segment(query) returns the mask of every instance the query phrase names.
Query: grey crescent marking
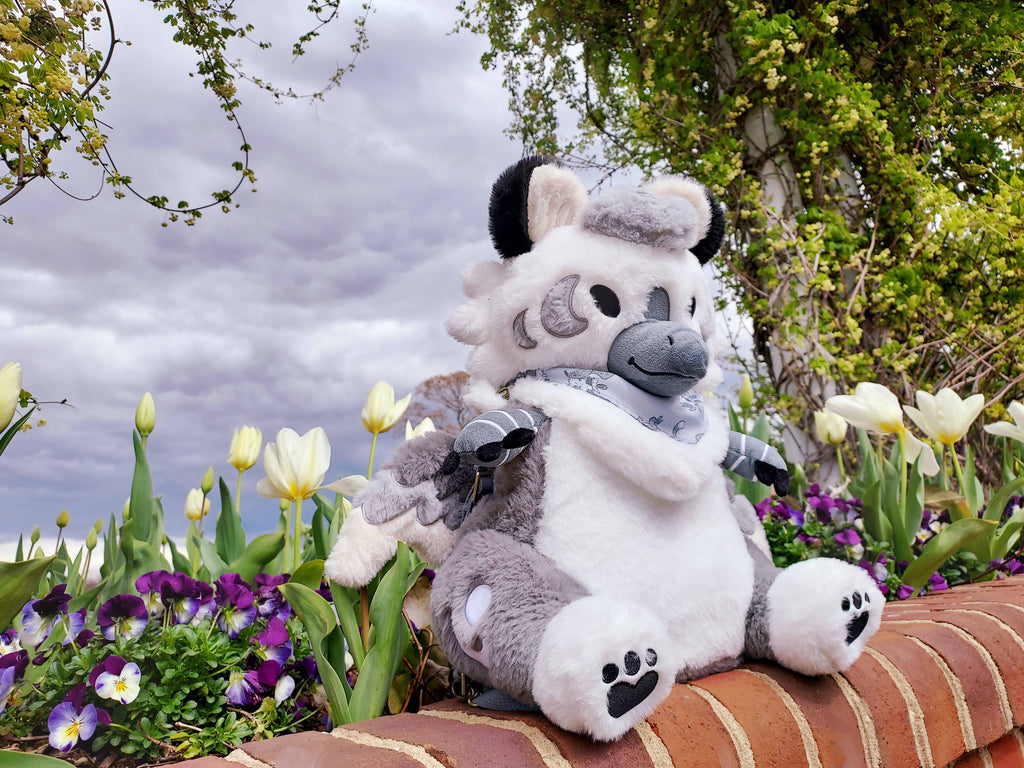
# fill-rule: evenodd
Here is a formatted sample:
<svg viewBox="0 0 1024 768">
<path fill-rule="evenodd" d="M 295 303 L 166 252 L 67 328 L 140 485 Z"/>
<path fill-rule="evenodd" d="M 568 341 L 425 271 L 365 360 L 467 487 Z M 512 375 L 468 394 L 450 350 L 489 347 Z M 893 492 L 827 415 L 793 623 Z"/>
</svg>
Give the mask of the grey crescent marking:
<svg viewBox="0 0 1024 768">
<path fill-rule="evenodd" d="M 572 308 L 572 297 L 580 279 L 580 275 L 570 275 L 558 281 L 549 292 L 543 301 L 540 314 L 542 326 L 553 336 L 567 338 L 580 334 L 588 327 L 588 321 L 575 313 Z"/>
<path fill-rule="evenodd" d="M 527 310 L 523 310 L 515 318 L 513 322 L 513 332 L 516 343 L 520 348 L 527 349 L 532 349 L 537 346 L 537 342 L 530 338 L 525 328 L 525 317 Z"/>
</svg>

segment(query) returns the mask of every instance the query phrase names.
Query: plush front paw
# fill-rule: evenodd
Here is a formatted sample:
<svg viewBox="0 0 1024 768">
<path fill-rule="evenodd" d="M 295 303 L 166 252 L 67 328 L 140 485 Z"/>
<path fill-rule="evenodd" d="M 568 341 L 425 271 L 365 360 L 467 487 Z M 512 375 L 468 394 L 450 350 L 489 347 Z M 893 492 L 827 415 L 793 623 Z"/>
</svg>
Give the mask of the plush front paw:
<svg viewBox="0 0 1024 768">
<path fill-rule="evenodd" d="M 585 734 L 602 741 L 616 740 L 651 714 L 671 690 L 677 669 L 668 658 L 671 644 L 662 624 L 654 615 L 638 606 L 591 595 L 567 605 L 550 622 L 544 632 L 534 670 L 533 695 L 547 717 L 564 729 Z"/>
<path fill-rule="evenodd" d="M 781 664 L 803 674 L 827 674 L 844 670 L 857 659 L 866 644 L 879 627 L 885 600 L 871 577 L 863 570 L 848 563 L 828 558 L 818 558 L 794 564 L 781 572 L 768 591 L 767 618 L 771 650 Z"/>
</svg>

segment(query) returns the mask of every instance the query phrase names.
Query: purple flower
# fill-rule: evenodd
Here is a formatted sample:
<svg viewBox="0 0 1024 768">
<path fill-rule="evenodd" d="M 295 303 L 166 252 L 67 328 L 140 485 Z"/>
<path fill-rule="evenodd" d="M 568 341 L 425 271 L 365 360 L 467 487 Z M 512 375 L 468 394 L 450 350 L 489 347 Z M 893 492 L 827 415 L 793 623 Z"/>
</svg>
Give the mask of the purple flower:
<svg viewBox="0 0 1024 768">
<path fill-rule="evenodd" d="M 164 570 L 158 570 L 149 572 L 139 577 L 135 583 L 136 590 L 146 604 L 150 616 L 157 616 L 163 613 L 164 607 L 160 597 L 160 588 L 164 580 L 170 577 L 170 573 Z"/>
<path fill-rule="evenodd" d="M 17 631 L 12 628 L 0 634 L 0 656 L 21 650 L 22 648 Z"/>
<path fill-rule="evenodd" d="M 160 580 L 158 589 L 162 605 L 171 612 L 175 624 L 188 624 L 198 611 L 199 605 L 197 598 L 199 594 L 199 589 L 195 580 L 183 573 L 175 572 Z"/>
<path fill-rule="evenodd" d="M 244 672 L 235 670 L 231 673 L 226 694 L 229 702 L 238 706 L 247 706 L 258 702 L 265 691 L 276 687 L 282 668 L 276 661 L 269 660 L 261 663 L 257 669 Z"/>
<path fill-rule="evenodd" d="M 7 703 L 13 689 L 16 675 L 16 668 L 13 666 L 4 668 L 0 668 L 0 715 L 5 710 Z"/>
<path fill-rule="evenodd" d="M 217 618 L 218 626 L 232 638 L 236 638 L 242 630 L 250 625 L 256 617 L 257 611 L 254 602 L 254 596 L 252 591 L 246 583 L 236 574 L 225 574 L 216 582 L 216 602 L 220 609 Z"/>
<path fill-rule="evenodd" d="M 127 705 L 136 699 L 140 689 L 141 671 L 138 665 L 133 662 L 122 663 L 119 672 L 103 670 L 97 675 L 93 684 L 100 698 L 116 700 L 123 704 Z"/>
<path fill-rule="evenodd" d="M 945 579 L 937 571 L 929 578 L 929 582 L 927 588 L 932 591 L 940 591 L 948 589 L 949 586 Z"/>
<path fill-rule="evenodd" d="M 292 655 L 293 644 L 283 621 L 276 616 L 272 616 L 268 622 L 265 630 L 250 638 L 250 642 L 256 646 L 256 653 L 261 659 L 276 661 L 282 668 Z"/>
<path fill-rule="evenodd" d="M 254 577 L 256 601 L 259 615 L 263 617 L 274 615 L 278 616 L 282 621 L 287 620 L 291 615 L 291 607 L 284 599 L 277 587 L 290 579 L 288 574 L 273 575 L 258 574 Z"/>
<path fill-rule="evenodd" d="M 101 605 L 97 612 L 97 623 L 103 636 L 109 641 L 113 641 L 117 637 L 122 637 L 133 640 L 139 637 L 145 629 L 149 613 L 144 600 L 140 597 L 132 595 L 122 594 L 113 597 Z"/>
<path fill-rule="evenodd" d="M 855 546 L 861 544 L 862 540 L 856 530 L 849 528 L 840 531 L 833 536 L 834 540 L 841 545 L 846 546 Z"/>
<path fill-rule="evenodd" d="M 915 590 L 910 586 L 905 584 L 901 584 L 897 591 L 897 596 L 899 600 L 903 600 L 908 598 L 914 595 Z"/>
<path fill-rule="evenodd" d="M 29 662 L 28 652 L 23 649 L 18 651 L 14 651 L 0 656 L 0 670 L 11 668 L 15 669 L 15 676 L 20 677 L 24 674 Z"/>
<path fill-rule="evenodd" d="M 55 707 L 48 716 L 49 742 L 52 747 L 65 753 L 71 750 L 79 740 L 88 740 L 94 734 L 98 720 L 98 715 L 95 705 L 89 704 L 79 708 L 71 701 L 65 701 Z"/>
<path fill-rule="evenodd" d="M 201 621 L 211 616 L 216 609 L 215 592 L 214 587 L 209 583 L 202 581 L 196 581 L 197 594 L 196 598 L 197 606 L 197 610 L 195 615 L 192 620 L 192 624 L 197 624 Z"/>
<path fill-rule="evenodd" d="M 67 613 L 67 606 L 71 598 L 66 593 L 66 584 L 58 584 L 45 597 L 26 603 L 22 610 L 22 629 L 20 633 L 20 640 L 23 645 L 30 646 L 39 646 L 49 635 L 62 614 Z"/>
<path fill-rule="evenodd" d="M 314 656 L 307 656 L 296 660 L 290 667 L 290 669 L 299 673 L 303 678 L 316 681 L 320 680 L 319 672 L 315 660 Z"/>
<path fill-rule="evenodd" d="M 1012 559 L 1005 563 L 1005 569 L 1009 575 L 1015 575 L 1024 572 L 1024 565 L 1017 559 Z"/>
</svg>

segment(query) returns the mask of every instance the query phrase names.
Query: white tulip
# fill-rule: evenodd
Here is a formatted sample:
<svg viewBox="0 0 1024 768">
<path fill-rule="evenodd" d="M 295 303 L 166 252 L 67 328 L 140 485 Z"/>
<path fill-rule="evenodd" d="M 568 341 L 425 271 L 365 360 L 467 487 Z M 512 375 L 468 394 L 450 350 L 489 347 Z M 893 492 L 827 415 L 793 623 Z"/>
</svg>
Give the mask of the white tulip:
<svg viewBox="0 0 1024 768">
<path fill-rule="evenodd" d="M 1008 407 L 1008 411 L 1014 422 L 1003 421 L 984 426 L 984 430 L 994 435 L 1001 436 L 1024 442 L 1024 405 L 1017 401 L 1012 401 Z"/>
<path fill-rule="evenodd" d="M 918 407 L 903 406 L 907 415 L 926 436 L 944 445 L 952 445 L 964 436 L 984 406 L 984 395 L 974 394 L 963 401 L 952 389 L 944 388 L 934 396 L 924 391 L 917 391 L 916 398 Z"/>
<path fill-rule="evenodd" d="M 22 371 L 20 363 L 11 361 L 0 368 L 0 432 L 6 429 L 13 419 L 20 397 L 22 386 Z"/>
<path fill-rule="evenodd" d="M 320 427 L 315 427 L 300 437 L 293 429 L 285 428 L 279 431 L 274 442 L 268 442 L 264 450 L 264 469 L 267 476 L 258 482 L 257 491 L 262 497 L 286 499 L 293 502 L 309 498 L 320 488 L 330 463 L 331 450 L 325 431 Z"/>
</svg>

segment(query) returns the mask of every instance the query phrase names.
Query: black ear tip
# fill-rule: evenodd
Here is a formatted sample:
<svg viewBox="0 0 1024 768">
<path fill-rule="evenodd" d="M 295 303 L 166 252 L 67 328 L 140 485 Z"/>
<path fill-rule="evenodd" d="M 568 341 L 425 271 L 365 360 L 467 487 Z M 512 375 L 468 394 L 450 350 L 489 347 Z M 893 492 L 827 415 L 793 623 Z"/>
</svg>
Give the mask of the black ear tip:
<svg viewBox="0 0 1024 768">
<path fill-rule="evenodd" d="M 704 190 L 709 203 L 712 216 L 708 231 L 702 240 L 690 249 L 702 265 L 708 262 L 719 250 L 724 240 L 725 232 L 725 216 L 721 205 L 715 195 L 708 190 Z"/>
<path fill-rule="evenodd" d="M 509 167 L 501 174 L 492 187 L 489 208 L 489 230 L 493 244 L 502 258 L 513 258 L 530 250 L 532 246 L 528 233 L 527 206 L 530 180 L 533 170 L 540 165 L 551 164 L 560 164 L 553 158 L 541 155 L 534 155 L 523 158 Z"/>
</svg>

